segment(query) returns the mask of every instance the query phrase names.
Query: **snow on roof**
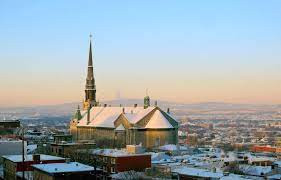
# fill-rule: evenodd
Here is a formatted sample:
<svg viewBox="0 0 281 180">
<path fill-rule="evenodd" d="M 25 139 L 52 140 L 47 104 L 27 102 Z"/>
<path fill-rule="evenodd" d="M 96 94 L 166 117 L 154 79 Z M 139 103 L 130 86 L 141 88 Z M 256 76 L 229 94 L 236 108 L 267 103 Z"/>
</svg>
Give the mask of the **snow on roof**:
<svg viewBox="0 0 281 180">
<path fill-rule="evenodd" d="M 275 164 L 279 167 L 281 167 L 281 161 L 275 161 L 274 164 Z"/>
<path fill-rule="evenodd" d="M 151 160 L 154 161 L 158 161 L 164 159 L 171 159 L 171 157 L 163 152 L 156 153 L 154 152 L 148 152 L 148 154 L 151 154 Z"/>
<path fill-rule="evenodd" d="M 276 158 L 263 156 L 258 156 L 249 154 L 247 155 L 248 157 L 249 163 L 257 162 L 264 161 L 269 161 L 273 162 L 276 161 Z"/>
<path fill-rule="evenodd" d="M 124 156 L 136 156 L 147 155 L 151 155 L 149 154 L 134 154 L 130 153 L 124 149 L 94 149 L 92 152 L 92 154 L 100 155 L 105 156 L 117 157 Z"/>
<path fill-rule="evenodd" d="M 267 176 L 268 179 L 271 180 L 281 179 L 281 174 L 274 174 L 276 175 Z"/>
<path fill-rule="evenodd" d="M 212 172 L 208 170 L 196 168 L 188 167 L 182 167 L 178 168 L 172 171 L 183 175 L 186 175 L 198 177 L 206 177 L 215 178 L 219 178 L 223 177 L 223 173 L 217 172 Z"/>
<path fill-rule="evenodd" d="M 34 152 L 37 148 L 37 144 L 30 144 L 32 145 L 27 145 L 27 153 L 29 154 Z"/>
<path fill-rule="evenodd" d="M 114 130 L 120 131 L 124 131 L 125 129 L 123 125 L 121 124 Z"/>
<path fill-rule="evenodd" d="M 151 118 L 145 127 L 146 128 L 150 129 L 157 128 L 173 128 L 173 127 L 170 123 L 165 117 L 159 110 L 156 110 Z"/>
<path fill-rule="evenodd" d="M 130 154 L 128 152 L 124 150 L 112 149 L 96 149 L 91 153 L 95 154 L 107 156 L 122 156 Z"/>
<path fill-rule="evenodd" d="M 90 122 L 91 123 L 87 124 L 87 115 L 86 113 L 80 121 L 79 120 L 78 126 L 83 126 L 102 127 L 115 128 L 114 126 L 114 122 L 123 112 L 123 108 L 125 112 L 124 114 L 128 120 L 132 123 L 136 123 L 137 122 L 154 109 L 156 107 L 147 107 L 149 108 L 145 109 L 142 107 L 92 107 L 90 111 Z"/>
<path fill-rule="evenodd" d="M 40 154 L 40 161 L 53 160 L 64 160 L 65 158 L 55 156 Z M 13 162 L 22 162 L 22 155 L 7 155 L 5 156 L 1 156 L 4 158 L 9 160 Z M 25 161 L 33 161 L 33 155 L 26 155 L 25 157 Z"/>
<path fill-rule="evenodd" d="M 229 174 L 229 175 L 221 177 L 220 180 L 247 180 L 252 179 L 250 177 L 246 177 L 241 175 L 231 174 Z"/>
<path fill-rule="evenodd" d="M 169 145 L 160 146 L 159 148 L 160 150 L 169 151 L 174 151 L 178 150 L 179 147 L 179 150 L 188 150 L 188 148 L 184 146 L 178 146 L 174 144 L 167 144 Z"/>
<path fill-rule="evenodd" d="M 270 172 L 272 170 L 271 167 L 272 166 L 258 166 L 244 165 L 240 165 L 239 167 L 242 172 L 248 175 L 260 176 Z"/>
<path fill-rule="evenodd" d="M 78 172 L 93 171 L 94 169 L 94 167 L 93 167 L 76 162 L 71 162 L 69 163 L 57 163 L 45 164 L 41 164 L 31 165 L 36 169 L 38 169 L 44 172 L 51 173 L 61 173 L 74 172 Z"/>
<path fill-rule="evenodd" d="M 130 113 L 131 111 L 128 113 L 123 114 L 127 117 L 126 118 L 130 121 L 130 123 L 134 124 L 136 123 L 144 117 L 154 109 L 156 108 L 154 107 L 149 107 L 145 109 L 143 107 L 139 107 L 139 110 L 135 113 Z"/>
</svg>

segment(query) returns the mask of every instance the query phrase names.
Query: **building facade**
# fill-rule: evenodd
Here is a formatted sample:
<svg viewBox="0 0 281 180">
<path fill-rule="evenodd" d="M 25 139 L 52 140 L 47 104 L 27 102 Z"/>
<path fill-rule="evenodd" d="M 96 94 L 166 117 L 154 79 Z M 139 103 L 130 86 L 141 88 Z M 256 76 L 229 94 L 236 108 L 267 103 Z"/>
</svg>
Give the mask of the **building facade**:
<svg viewBox="0 0 281 180">
<path fill-rule="evenodd" d="M 86 80 L 85 93 L 85 97 L 82 110 L 78 107 L 70 123 L 70 131 L 75 141 L 94 140 L 97 144 L 111 147 L 124 147 L 129 144 L 141 144 L 147 148 L 152 148 L 168 144 L 178 144 L 178 122 L 171 115 L 169 110 L 166 112 L 156 105 L 154 106 L 150 106 L 150 99 L 148 95 L 144 99 L 144 106 L 140 107 L 135 104 L 133 107 L 113 107 L 105 105 L 101 106 L 99 102 L 96 99 L 96 88 L 93 70 L 92 51 L 92 45 L 90 41 L 89 59 L 88 64 L 88 72 Z"/>
<path fill-rule="evenodd" d="M 95 170 L 93 167 L 76 162 L 71 162 L 67 163 L 63 163 L 43 164 L 38 164 L 32 165 L 32 166 L 34 170 L 33 175 L 33 179 L 36 180 L 64 180 L 62 179 L 71 180 L 95 180 L 96 178 Z"/>
<path fill-rule="evenodd" d="M 151 155 L 149 154 L 142 154 L 144 153 L 137 154 L 126 152 L 128 151 L 113 149 L 97 149 L 93 151 L 92 156 L 93 154 L 92 159 L 94 159 L 97 165 L 102 171 L 101 177 L 105 178 L 111 176 L 109 175 L 127 171 L 140 171 L 144 172 L 147 168 L 151 168 Z M 142 162 L 140 163 L 135 163 L 137 162 Z"/>
<path fill-rule="evenodd" d="M 31 166 L 31 165 L 36 164 L 40 164 L 59 163 L 63 163 L 65 162 L 65 158 L 58 157 L 46 155 L 39 154 L 41 155 L 27 155 L 23 158 L 25 158 L 24 164 L 22 161 L 22 155 L 15 155 L 3 156 L 3 160 L 4 178 L 6 180 L 15 180 L 18 172 L 23 172 L 23 171 L 27 172 L 29 171 L 33 171 L 33 169 Z"/>
</svg>

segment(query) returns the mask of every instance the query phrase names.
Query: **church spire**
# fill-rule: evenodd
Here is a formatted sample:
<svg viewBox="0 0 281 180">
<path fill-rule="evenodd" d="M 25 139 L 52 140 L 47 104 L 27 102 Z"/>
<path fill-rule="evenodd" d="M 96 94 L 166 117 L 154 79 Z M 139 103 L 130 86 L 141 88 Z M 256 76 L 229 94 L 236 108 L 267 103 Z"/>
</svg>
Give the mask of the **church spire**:
<svg viewBox="0 0 281 180">
<path fill-rule="evenodd" d="M 92 57 L 92 38 L 91 40 L 92 36 L 90 33 L 90 44 L 89 53 L 88 66 L 93 66 Z"/>
<path fill-rule="evenodd" d="M 93 71 L 92 46 L 92 39 L 91 41 L 92 35 L 90 35 L 90 46 L 89 51 L 88 68 L 86 82 L 85 90 L 85 94 L 84 109 L 90 108 L 97 105 L 96 98 L 96 91 L 94 75 Z"/>
</svg>

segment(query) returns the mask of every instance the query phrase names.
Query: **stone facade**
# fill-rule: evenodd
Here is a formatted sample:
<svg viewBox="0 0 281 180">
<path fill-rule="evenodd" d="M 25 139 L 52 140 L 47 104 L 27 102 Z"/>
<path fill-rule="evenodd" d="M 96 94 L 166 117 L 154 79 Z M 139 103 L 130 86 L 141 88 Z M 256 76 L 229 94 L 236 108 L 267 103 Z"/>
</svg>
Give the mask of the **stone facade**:
<svg viewBox="0 0 281 180">
<path fill-rule="evenodd" d="M 177 122 L 164 112 L 158 107 L 154 107 L 151 111 L 137 122 L 138 123 L 133 124 L 127 119 L 126 114 L 121 113 L 113 122 L 114 126 L 112 128 L 108 127 L 95 127 L 91 125 L 79 125 L 79 121 L 76 119 L 71 120 L 70 127 L 70 131 L 73 136 L 74 140 L 79 141 L 89 140 L 90 141 L 94 140 L 97 144 L 97 146 L 112 147 L 124 147 L 129 144 L 141 144 L 145 147 L 149 149 L 167 144 L 178 144 L 178 126 Z M 171 122 L 171 127 L 167 128 L 161 128 L 163 127 L 155 128 L 145 128 L 149 122 L 155 115 L 156 111 L 163 113 L 169 123 Z M 87 114 L 84 114 L 84 118 L 87 119 Z M 122 127 L 122 129 L 118 129 L 118 127 Z M 105 108 L 111 108 L 110 106 Z"/>
</svg>

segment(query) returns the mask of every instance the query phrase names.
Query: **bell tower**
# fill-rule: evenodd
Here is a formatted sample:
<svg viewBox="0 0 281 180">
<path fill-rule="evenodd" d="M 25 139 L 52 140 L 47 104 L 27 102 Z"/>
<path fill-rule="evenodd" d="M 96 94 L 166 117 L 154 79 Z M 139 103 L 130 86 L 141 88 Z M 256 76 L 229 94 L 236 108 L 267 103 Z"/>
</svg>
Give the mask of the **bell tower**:
<svg viewBox="0 0 281 180">
<path fill-rule="evenodd" d="M 92 51 L 92 39 L 91 41 L 92 35 L 90 35 L 90 44 L 89 53 L 88 66 L 86 82 L 85 89 L 85 99 L 83 103 L 83 109 L 86 110 L 89 108 L 96 106 L 97 106 L 96 95 L 96 89 L 94 76 L 93 69 Z"/>
</svg>

